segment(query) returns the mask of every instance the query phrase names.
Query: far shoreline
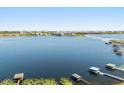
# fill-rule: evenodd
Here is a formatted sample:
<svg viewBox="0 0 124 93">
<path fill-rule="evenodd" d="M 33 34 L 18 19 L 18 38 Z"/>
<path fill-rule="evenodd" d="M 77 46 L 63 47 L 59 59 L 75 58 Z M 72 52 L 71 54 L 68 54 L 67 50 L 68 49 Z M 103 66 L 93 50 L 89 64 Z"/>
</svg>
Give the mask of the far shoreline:
<svg viewBox="0 0 124 93">
<path fill-rule="evenodd" d="M 29 36 L 76 36 L 74 37 L 89 35 L 89 34 L 92 35 L 98 35 L 96 34 L 106 35 L 109 34 L 107 35 L 119 34 L 117 35 L 121 34 L 124 34 L 124 31 L 101 31 L 103 32 L 97 31 L 86 31 L 88 32 L 84 31 L 79 31 L 81 32 L 77 31 L 0 31 L 0 38 L 3 37 L 14 37 Z"/>
</svg>

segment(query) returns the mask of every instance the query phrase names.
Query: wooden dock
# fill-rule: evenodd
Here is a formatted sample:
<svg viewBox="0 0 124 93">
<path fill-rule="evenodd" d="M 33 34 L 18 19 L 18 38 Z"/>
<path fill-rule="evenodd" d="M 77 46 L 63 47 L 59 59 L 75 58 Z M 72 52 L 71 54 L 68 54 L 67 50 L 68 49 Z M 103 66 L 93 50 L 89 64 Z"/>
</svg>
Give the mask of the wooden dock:
<svg viewBox="0 0 124 93">
<path fill-rule="evenodd" d="M 103 75 L 117 80 L 122 81 L 124 82 L 124 78 L 123 78 L 113 75 L 106 73 L 102 73 Z"/>
<path fill-rule="evenodd" d="M 82 78 L 81 77 L 81 81 L 88 85 L 90 85 L 90 83 L 84 79 Z"/>
<path fill-rule="evenodd" d="M 120 71 L 124 71 L 124 69 L 116 67 L 115 69 Z"/>
<path fill-rule="evenodd" d="M 106 68 L 114 70 L 124 71 L 124 69 L 116 66 L 115 64 L 109 63 L 107 65 L 106 63 Z"/>
<path fill-rule="evenodd" d="M 95 67 L 91 67 L 89 71 L 95 74 L 98 74 L 109 77 L 117 80 L 122 81 L 124 82 L 124 78 L 119 77 L 114 75 L 102 72 L 101 72 L 99 68 Z M 99 73 L 96 73 L 97 72 Z"/>
<path fill-rule="evenodd" d="M 84 79 L 83 80 L 82 76 L 78 75 L 80 74 L 75 73 L 73 75 L 72 73 L 72 78 L 77 81 L 81 81 L 86 84 L 89 85 L 90 83 Z"/>
<path fill-rule="evenodd" d="M 17 82 L 17 85 L 19 85 L 21 80 L 25 79 L 24 78 L 24 73 L 19 73 L 14 75 L 14 80 L 18 81 Z"/>
</svg>

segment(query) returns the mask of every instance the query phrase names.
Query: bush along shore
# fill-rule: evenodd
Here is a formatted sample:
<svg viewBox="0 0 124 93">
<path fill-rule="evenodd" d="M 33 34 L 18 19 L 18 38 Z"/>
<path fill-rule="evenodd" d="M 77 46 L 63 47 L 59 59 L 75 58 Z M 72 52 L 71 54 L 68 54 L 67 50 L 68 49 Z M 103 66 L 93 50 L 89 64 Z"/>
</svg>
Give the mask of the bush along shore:
<svg viewBox="0 0 124 93">
<path fill-rule="evenodd" d="M 42 78 L 40 79 L 25 79 L 20 82 L 20 85 L 73 85 L 72 81 L 68 78 L 61 78 L 59 79 L 61 80 L 57 81 L 54 79 L 46 79 Z M 17 82 L 15 80 L 9 79 L 7 79 L 2 81 L 1 80 L 0 85 L 17 85 Z"/>
</svg>

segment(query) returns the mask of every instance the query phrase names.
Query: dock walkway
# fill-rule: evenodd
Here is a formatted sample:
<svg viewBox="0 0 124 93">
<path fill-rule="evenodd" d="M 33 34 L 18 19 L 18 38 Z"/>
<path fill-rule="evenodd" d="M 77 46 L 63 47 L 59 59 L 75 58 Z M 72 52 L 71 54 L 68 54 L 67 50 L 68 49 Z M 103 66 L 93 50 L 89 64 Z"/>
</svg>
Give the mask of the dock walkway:
<svg viewBox="0 0 124 93">
<path fill-rule="evenodd" d="M 116 66 L 115 64 L 109 63 L 107 65 L 106 63 L 106 68 L 114 70 L 124 71 L 124 69 Z"/>
<path fill-rule="evenodd" d="M 120 71 L 124 71 L 124 69 L 117 67 L 115 69 Z"/>
<path fill-rule="evenodd" d="M 82 78 L 81 77 L 81 81 L 88 85 L 90 85 L 90 83 Z"/>
<path fill-rule="evenodd" d="M 119 77 L 114 75 L 102 72 L 101 72 L 99 68 L 95 67 L 91 67 L 90 66 L 89 71 L 95 74 L 98 74 L 109 77 L 117 80 L 122 81 L 124 82 L 124 78 Z"/>
<path fill-rule="evenodd" d="M 124 78 L 119 77 L 111 74 L 101 72 L 99 73 L 102 73 L 103 76 L 106 76 L 117 80 L 122 81 L 124 82 Z"/>
</svg>

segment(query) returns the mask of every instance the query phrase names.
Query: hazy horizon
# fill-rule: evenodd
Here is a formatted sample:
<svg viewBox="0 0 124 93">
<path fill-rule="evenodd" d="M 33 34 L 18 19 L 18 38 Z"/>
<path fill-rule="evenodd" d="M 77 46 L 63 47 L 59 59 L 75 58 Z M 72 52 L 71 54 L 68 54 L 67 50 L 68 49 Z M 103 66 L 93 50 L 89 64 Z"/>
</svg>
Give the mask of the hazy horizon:
<svg viewBox="0 0 124 93">
<path fill-rule="evenodd" d="M 110 32 L 108 31 L 113 32 L 124 32 L 124 30 L 118 30 L 116 31 L 114 30 L 112 31 L 113 30 L 109 31 L 111 30 L 106 31 L 108 30 L 104 31 L 100 30 L 101 31 L 95 30 L 97 31 L 93 31 L 89 30 L 91 31 L 87 31 L 81 30 L 82 31 L 76 30 L 53 30 L 55 31 L 51 30 L 0 30 L 2 32 L 6 31 L 4 32 L 8 31 L 9 32 L 24 32 L 22 31 L 27 32 L 33 32 L 31 31 L 40 32 Z"/>
<path fill-rule="evenodd" d="M 90 8 L 86 7 L 80 7 L 76 8 L 72 7 L 68 8 L 64 7 L 51 7 L 47 8 L 43 7 L 32 7 L 24 8 L 26 7 L 20 8 L 2 8 L 1 6 L 0 11 L 0 31 L 86 31 L 124 31 L 124 8 L 118 8 L 113 7 L 109 8 L 91 7 Z"/>
</svg>

